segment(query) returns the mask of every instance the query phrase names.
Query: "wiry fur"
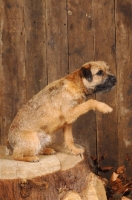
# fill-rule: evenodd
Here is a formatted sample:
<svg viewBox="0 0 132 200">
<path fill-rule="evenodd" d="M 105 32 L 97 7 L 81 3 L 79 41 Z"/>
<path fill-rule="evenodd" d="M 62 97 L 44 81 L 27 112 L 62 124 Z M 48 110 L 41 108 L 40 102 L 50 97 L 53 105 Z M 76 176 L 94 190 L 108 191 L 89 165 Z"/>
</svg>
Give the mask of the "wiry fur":
<svg viewBox="0 0 132 200">
<path fill-rule="evenodd" d="M 12 123 L 9 130 L 8 140 L 13 151 L 13 158 L 16 160 L 30 161 L 34 162 L 39 160 L 37 156 L 39 153 L 44 154 L 51 154 L 55 153 L 53 149 L 47 148 L 46 147 L 51 141 L 51 134 L 60 129 L 63 129 L 65 142 L 73 154 L 77 155 L 83 153 L 84 149 L 75 147 L 72 134 L 72 123 L 81 115 L 91 110 L 96 110 L 101 112 L 106 113 L 112 112 L 112 108 L 104 103 L 94 100 L 90 100 L 86 101 L 86 96 L 92 93 L 96 92 L 97 88 L 101 85 L 105 85 L 105 91 L 107 87 L 111 88 L 115 84 L 116 80 L 114 76 L 109 72 L 109 67 L 103 62 L 100 61 L 96 62 L 92 62 L 86 63 L 83 67 L 68 75 L 58 80 L 53 82 L 48 85 L 31 99 L 22 109 L 20 109 Z M 97 75 L 97 74 L 99 70 L 103 70 L 103 76 Z M 110 78 L 114 80 L 109 80 Z"/>
</svg>

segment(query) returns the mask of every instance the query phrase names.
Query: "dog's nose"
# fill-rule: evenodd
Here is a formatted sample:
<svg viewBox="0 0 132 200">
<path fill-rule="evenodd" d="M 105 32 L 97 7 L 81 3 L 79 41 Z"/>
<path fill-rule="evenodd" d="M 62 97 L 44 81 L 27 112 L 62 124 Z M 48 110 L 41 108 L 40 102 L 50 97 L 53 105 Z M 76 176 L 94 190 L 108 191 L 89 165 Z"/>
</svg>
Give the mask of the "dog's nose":
<svg viewBox="0 0 132 200">
<path fill-rule="evenodd" d="M 115 83 L 117 82 L 117 80 L 115 76 L 111 76 L 111 81 Z"/>
</svg>

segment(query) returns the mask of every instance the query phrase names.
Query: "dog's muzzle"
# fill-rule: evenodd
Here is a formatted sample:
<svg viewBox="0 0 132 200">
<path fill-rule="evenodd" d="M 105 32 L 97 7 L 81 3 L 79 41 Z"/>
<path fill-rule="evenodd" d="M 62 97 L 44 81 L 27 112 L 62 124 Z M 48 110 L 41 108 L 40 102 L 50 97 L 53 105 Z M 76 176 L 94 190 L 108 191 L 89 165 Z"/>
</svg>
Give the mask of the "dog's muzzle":
<svg viewBox="0 0 132 200">
<path fill-rule="evenodd" d="M 116 77 L 113 75 L 108 75 L 108 76 L 104 83 L 101 84 L 96 86 L 94 93 L 99 92 L 103 92 L 110 91 L 113 86 L 115 86 L 115 85 L 117 81 Z"/>
<path fill-rule="evenodd" d="M 109 75 L 107 80 L 106 81 L 106 86 L 108 83 L 108 85 L 113 87 L 116 83 L 117 81 L 116 77 L 113 75 Z"/>
</svg>

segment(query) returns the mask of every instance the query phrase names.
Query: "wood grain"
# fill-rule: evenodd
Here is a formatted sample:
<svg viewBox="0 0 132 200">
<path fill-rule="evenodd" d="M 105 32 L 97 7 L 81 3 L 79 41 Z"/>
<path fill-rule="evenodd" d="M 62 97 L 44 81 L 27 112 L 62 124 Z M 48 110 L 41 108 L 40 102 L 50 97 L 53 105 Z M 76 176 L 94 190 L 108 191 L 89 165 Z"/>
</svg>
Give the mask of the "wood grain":
<svg viewBox="0 0 132 200">
<path fill-rule="evenodd" d="M 2 134 L 3 118 L 2 114 L 3 102 L 3 88 L 4 78 L 3 73 L 2 58 L 2 26 L 3 22 L 2 24 L 3 20 L 3 5 L 1 0 L 0 3 L 0 67 L 1 65 L 0 70 L 0 111 L 1 109 L 0 116 L 0 144 L 1 142 Z"/>
<path fill-rule="evenodd" d="M 27 100 L 31 99 L 33 95 L 40 91 L 43 87 L 47 85 L 47 80 L 48 80 L 47 76 L 46 57 L 46 42 L 45 13 L 45 1 L 39 1 L 39 4 L 37 0 L 26 0 L 28 1 L 24 1 L 24 14 L 25 34 L 25 57 L 26 67 L 25 65 L 26 80 Z"/>
<path fill-rule="evenodd" d="M 116 17 L 117 21 L 116 22 L 116 35 L 117 51 L 116 53 L 117 57 L 117 61 L 118 69 L 117 67 L 118 85 L 118 108 L 117 106 L 118 112 L 118 128 L 119 150 L 119 164 L 121 165 L 125 164 L 127 168 L 129 174 L 132 175 L 131 167 L 132 167 L 131 163 L 129 163 L 126 159 L 126 154 L 132 155 L 132 147 L 131 149 L 132 143 L 132 83 L 132 65 L 131 67 L 132 59 L 132 44 L 131 46 L 132 38 L 132 6 L 132 2 L 129 0 L 125 1 L 125 0 L 121 1 L 117 0 L 116 3 L 116 11 L 117 9 Z"/>
<path fill-rule="evenodd" d="M 67 34 L 67 24 L 66 5 L 66 1 L 62 1 L 56 0 L 57 1 L 51 0 L 47 0 L 46 3 L 46 32 L 47 38 L 46 55 L 47 57 L 46 62 L 48 73 L 48 83 L 49 83 L 64 76 L 68 73 L 68 53 Z"/>
<path fill-rule="evenodd" d="M 2 83 L 2 111 L 1 109 L 2 117 L 2 128 L 1 142 L 2 144 L 6 143 L 6 136 L 8 132 L 9 126 L 16 113 L 20 107 L 24 104 L 26 100 L 25 85 L 25 67 L 24 46 L 24 33 L 23 28 L 24 30 L 23 17 L 23 1 L 15 1 L 5 0 L 7 1 L 2 1 L 3 14 L 2 23 L 2 57 L 2 61 L 1 70 L 3 82 Z"/>
<path fill-rule="evenodd" d="M 68 0 L 68 11 L 67 9 L 68 17 L 68 36 L 69 58 L 69 72 L 71 72 L 78 68 L 80 68 L 84 63 L 89 61 L 94 60 L 94 42 L 93 44 L 94 34 L 93 14 L 92 5 L 92 0 L 88 1 L 83 0 L 80 5 L 79 1 L 75 0 Z M 90 148 L 90 154 L 95 155 L 96 155 L 96 128 L 95 113 L 93 112 L 89 112 L 89 113 L 81 117 L 75 122 L 73 130 L 75 137 L 76 142 L 81 145 L 85 147 L 88 152 Z M 88 98 L 95 98 L 94 94 Z"/>
<path fill-rule="evenodd" d="M 113 2 L 109 2 L 106 0 L 102 0 L 100 1 L 94 0 L 94 10 L 95 32 L 95 60 L 103 60 L 107 62 L 110 67 L 112 73 L 116 75 L 116 59 L 115 48 L 116 44 L 115 31 L 115 17 L 114 0 Z M 108 93 L 102 94 L 97 94 L 96 96 L 97 100 L 104 102 L 111 106 L 113 109 L 113 113 L 104 115 L 100 113 L 97 113 L 96 117 L 97 123 L 97 146 L 98 158 L 106 153 L 108 155 L 105 160 L 104 159 L 103 165 L 111 165 L 116 167 L 118 165 L 118 161 L 117 157 L 118 153 L 118 143 L 117 122 L 117 118 L 116 107 L 117 103 L 116 92 L 116 88 L 113 89 L 113 90 Z"/>
<path fill-rule="evenodd" d="M 67 22 L 66 5 L 66 1 L 62 1 L 56 0 L 57 1 L 51 0 L 47 0 L 46 3 L 46 59 L 47 73 L 48 83 L 49 83 L 67 75 L 68 71 L 68 51 L 67 32 Z M 64 140 L 63 136 L 62 131 L 58 131 L 55 135 L 53 139 L 53 142 L 58 143 L 62 143 Z"/>
</svg>

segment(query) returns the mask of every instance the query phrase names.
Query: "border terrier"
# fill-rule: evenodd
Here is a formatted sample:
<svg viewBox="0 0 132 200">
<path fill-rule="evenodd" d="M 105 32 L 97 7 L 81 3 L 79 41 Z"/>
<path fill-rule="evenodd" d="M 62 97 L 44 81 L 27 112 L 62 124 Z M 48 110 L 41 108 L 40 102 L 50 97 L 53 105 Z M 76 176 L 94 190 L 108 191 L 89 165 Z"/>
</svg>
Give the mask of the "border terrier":
<svg viewBox="0 0 132 200">
<path fill-rule="evenodd" d="M 15 160 L 31 162 L 36 162 L 40 160 L 36 155 L 43 154 L 53 154 L 56 152 L 51 148 L 46 148 L 51 141 L 51 135 L 60 129 L 63 129 L 65 144 L 70 149 L 71 153 L 75 155 L 81 154 L 85 151 L 82 147 L 75 147 L 72 132 L 72 123 L 80 116 L 84 114 L 90 110 L 98 111 L 104 113 L 110 113 L 113 109 L 106 104 L 92 99 L 86 100 L 87 95 L 98 92 L 110 91 L 110 90 L 116 83 L 116 77 L 110 72 L 109 67 L 105 62 L 101 61 L 96 62 L 92 61 L 84 64 L 81 68 L 66 76 L 49 84 L 24 105 L 22 109 L 20 109 L 13 121 L 10 127 L 8 137 L 8 142 L 13 152 L 13 159 Z"/>
</svg>

